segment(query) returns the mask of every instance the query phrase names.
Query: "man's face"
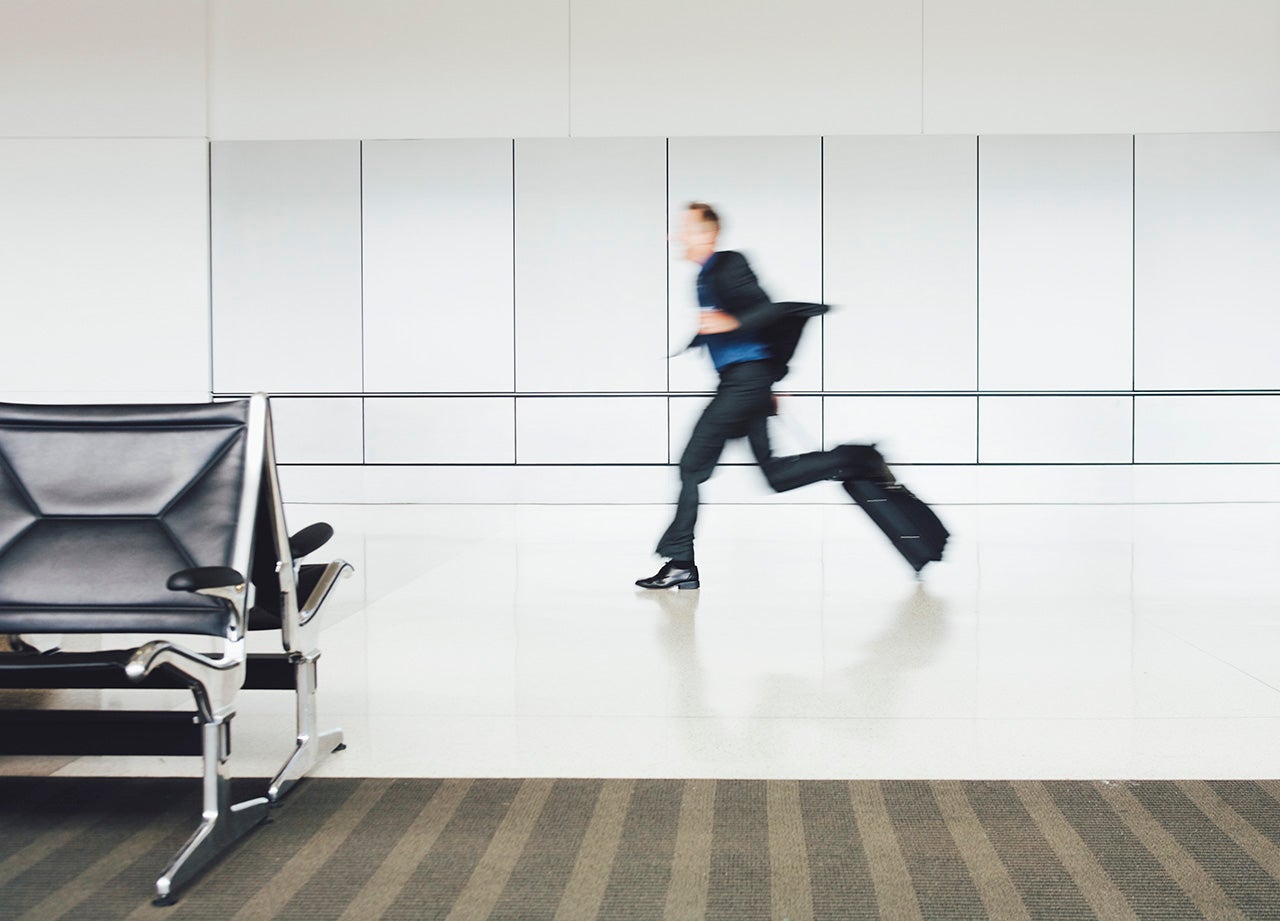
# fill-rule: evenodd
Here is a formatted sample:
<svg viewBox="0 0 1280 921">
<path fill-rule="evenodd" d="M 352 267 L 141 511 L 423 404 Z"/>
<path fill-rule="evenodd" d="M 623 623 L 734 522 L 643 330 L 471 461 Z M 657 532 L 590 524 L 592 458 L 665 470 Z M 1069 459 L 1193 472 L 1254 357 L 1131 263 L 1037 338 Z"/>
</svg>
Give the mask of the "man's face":
<svg viewBox="0 0 1280 921">
<path fill-rule="evenodd" d="M 703 263 L 713 250 L 716 238 L 714 225 L 704 220 L 700 211 L 688 208 L 683 215 L 676 239 L 683 249 L 684 259 L 695 262 Z"/>
</svg>

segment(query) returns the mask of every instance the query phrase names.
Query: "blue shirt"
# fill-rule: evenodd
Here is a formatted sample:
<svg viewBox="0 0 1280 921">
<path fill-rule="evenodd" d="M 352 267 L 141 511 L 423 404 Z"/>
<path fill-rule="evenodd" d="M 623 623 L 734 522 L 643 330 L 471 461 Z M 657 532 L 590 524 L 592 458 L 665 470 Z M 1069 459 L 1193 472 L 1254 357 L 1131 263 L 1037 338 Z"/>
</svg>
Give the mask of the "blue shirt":
<svg viewBox="0 0 1280 921">
<path fill-rule="evenodd" d="M 750 361 L 766 360 L 771 357 L 768 347 L 752 334 L 737 330 L 724 333 L 704 335 L 704 339 L 715 367 L 718 372 L 729 365 Z M 707 274 L 717 256 L 714 252 L 700 270 L 697 280 L 697 292 L 699 304 L 703 310 L 719 310 Z"/>
</svg>

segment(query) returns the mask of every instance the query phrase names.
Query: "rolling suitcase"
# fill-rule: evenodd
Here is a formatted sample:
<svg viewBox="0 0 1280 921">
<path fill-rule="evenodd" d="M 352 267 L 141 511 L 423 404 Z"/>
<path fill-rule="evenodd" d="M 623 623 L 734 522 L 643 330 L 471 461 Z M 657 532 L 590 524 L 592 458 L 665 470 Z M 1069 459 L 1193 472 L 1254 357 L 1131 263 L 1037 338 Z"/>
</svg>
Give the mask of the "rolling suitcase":
<svg viewBox="0 0 1280 921">
<path fill-rule="evenodd" d="M 846 480 L 842 486 L 884 533 L 918 574 L 927 563 L 941 560 L 949 533 L 932 510 L 903 485 L 896 483 L 885 485 L 870 479 Z"/>
</svg>

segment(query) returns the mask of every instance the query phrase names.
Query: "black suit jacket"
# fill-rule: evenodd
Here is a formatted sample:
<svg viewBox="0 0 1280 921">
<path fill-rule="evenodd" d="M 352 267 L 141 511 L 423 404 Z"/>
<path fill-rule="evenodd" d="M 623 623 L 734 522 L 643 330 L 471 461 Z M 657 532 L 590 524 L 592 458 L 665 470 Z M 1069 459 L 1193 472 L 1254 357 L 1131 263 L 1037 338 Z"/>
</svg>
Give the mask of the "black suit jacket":
<svg viewBox="0 0 1280 921">
<path fill-rule="evenodd" d="M 758 334 L 770 350 L 775 382 L 783 378 L 788 370 L 788 364 L 796 348 L 805 323 L 809 318 L 829 312 L 829 305 L 798 302 L 772 302 L 760 286 L 745 257 L 739 252 L 728 250 L 716 253 L 704 281 L 710 286 L 713 298 L 719 309 L 734 316 L 739 322 L 741 331 Z M 689 347 L 702 345 L 706 337 L 700 334 L 690 342 Z"/>
</svg>

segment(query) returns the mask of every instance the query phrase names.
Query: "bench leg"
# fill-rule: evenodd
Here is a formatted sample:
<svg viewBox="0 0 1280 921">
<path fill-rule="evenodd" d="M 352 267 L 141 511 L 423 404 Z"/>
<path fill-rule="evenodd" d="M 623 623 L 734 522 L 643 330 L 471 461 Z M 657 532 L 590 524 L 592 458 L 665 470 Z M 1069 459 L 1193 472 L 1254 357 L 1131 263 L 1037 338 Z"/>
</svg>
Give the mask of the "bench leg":
<svg viewBox="0 0 1280 921">
<path fill-rule="evenodd" d="M 230 782 L 225 766 L 230 753 L 230 737 L 229 716 L 202 724 L 203 746 L 203 801 L 202 820 L 198 829 L 170 862 L 156 883 L 156 905 L 173 904 L 175 893 L 248 832 L 267 818 L 268 801 L 263 797 L 235 804 L 230 803 Z"/>
<path fill-rule="evenodd" d="M 318 652 L 307 656 L 299 655 L 294 660 L 296 696 L 297 734 L 295 750 L 269 785 L 267 796 L 272 804 L 278 803 L 295 783 L 309 773 L 316 765 L 330 754 L 344 748 L 342 729 L 319 732 L 316 698 Z"/>
</svg>

